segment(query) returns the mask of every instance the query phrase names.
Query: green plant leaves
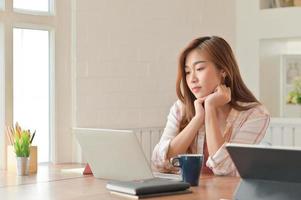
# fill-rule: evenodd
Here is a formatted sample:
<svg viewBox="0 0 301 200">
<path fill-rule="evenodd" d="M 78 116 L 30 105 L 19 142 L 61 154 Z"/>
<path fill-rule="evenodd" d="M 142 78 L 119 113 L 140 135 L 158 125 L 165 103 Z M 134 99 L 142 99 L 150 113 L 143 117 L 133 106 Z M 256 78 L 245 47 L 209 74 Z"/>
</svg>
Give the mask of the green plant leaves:
<svg viewBox="0 0 301 200">
<path fill-rule="evenodd" d="M 15 141 L 14 145 L 15 151 L 17 157 L 29 157 L 30 153 L 30 134 L 26 131 L 22 131 L 19 136 L 16 133 L 15 137 Z"/>
<path fill-rule="evenodd" d="M 293 90 L 289 92 L 288 96 L 287 97 L 287 103 L 296 104 L 301 104 L 301 77 L 296 77 L 293 81 Z"/>
</svg>

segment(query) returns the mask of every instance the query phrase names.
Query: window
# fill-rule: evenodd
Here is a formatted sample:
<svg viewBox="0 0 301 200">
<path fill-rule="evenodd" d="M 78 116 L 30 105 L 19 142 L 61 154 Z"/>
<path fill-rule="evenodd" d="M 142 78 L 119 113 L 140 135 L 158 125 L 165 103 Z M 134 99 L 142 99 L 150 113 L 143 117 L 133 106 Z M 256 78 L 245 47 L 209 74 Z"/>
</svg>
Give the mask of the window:
<svg viewBox="0 0 301 200">
<path fill-rule="evenodd" d="M 70 4 L 65 1 L 45 0 L 0 0 L 0 170 L 6 168 L 6 147 L 7 143 L 5 135 L 5 125 L 13 125 L 15 121 L 18 121 L 22 127 L 37 131 L 33 144 L 38 146 L 38 150 L 39 162 L 55 162 L 59 160 L 55 140 L 55 98 L 55 59 L 54 55 L 56 42 L 60 47 L 69 32 L 65 24 L 69 24 L 69 20 L 57 24 L 58 18 L 55 14 L 55 2 L 63 10 L 70 8 Z M 58 26 L 62 27 L 59 33 L 56 33 L 58 41 L 55 41 L 54 35 Z M 65 57 L 65 52 L 69 52 L 64 50 L 58 57 Z"/>
<path fill-rule="evenodd" d="M 53 9 L 51 8 L 53 7 L 52 4 L 53 4 L 51 0 L 13 0 L 13 8 L 18 11 L 25 11 L 42 12 L 47 13 L 52 12 Z"/>
<path fill-rule="evenodd" d="M 0 0 L 0 10 L 4 10 L 4 0 Z"/>
<path fill-rule="evenodd" d="M 49 145 L 50 137 L 50 112 L 49 108 L 50 102 L 50 76 L 49 72 L 50 54 L 50 42 L 49 31 L 45 30 L 38 30 L 19 28 L 14 28 L 13 31 L 13 108 L 14 124 L 17 120 L 23 128 L 37 131 L 33 144 L 38 144 L 39 151 L 38 158 L 38 162 L 48 162 L 50 159 Z"/>
</svg>

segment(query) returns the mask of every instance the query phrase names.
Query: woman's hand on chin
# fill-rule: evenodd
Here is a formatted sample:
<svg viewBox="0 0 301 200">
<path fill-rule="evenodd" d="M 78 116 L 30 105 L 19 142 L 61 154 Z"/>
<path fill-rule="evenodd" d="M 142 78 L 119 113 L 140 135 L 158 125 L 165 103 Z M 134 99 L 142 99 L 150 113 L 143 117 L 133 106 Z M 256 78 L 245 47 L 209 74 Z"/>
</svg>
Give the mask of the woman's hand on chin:
<svg viewBox="0 0 301 200">
<path fill-rule="evenodd" d="M 195 111 L 195 115 L 194 117 L 199 119 L 202 123 L 204 121 L 205 115 L 204 102 L 207 97 L 207 96 L 205 97 L 201 97 L 197 98 L 194 102 Z"/>
<path fill-rule="evenodd" d="M 225 85 L 218 85 L 214 92 L 206 97 L 205 102 L 205 108 L 209 107 L 212 108 L 216 108 L 224 105 L 230 102 L 231 100 L 231 92 L 230 88 Z"/>
</svg>

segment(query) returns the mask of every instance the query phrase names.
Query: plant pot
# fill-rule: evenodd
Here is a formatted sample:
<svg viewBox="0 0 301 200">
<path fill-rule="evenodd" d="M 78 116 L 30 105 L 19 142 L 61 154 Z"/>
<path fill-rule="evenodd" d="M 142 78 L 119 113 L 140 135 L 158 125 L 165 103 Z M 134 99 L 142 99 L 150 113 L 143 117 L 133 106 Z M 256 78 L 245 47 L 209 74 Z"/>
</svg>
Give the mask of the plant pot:
<svg viewBox="0 0 301 200">
<path fill-rule="evenodd" d="M 17 161 L 17 175 L 21 176 L 28 175 L 29 175 L 29 157 L 16 157 Z"/>
<path fill-rule="evenodd" d="M 16 155 L 14 151 L 14 147 L 12 145 L 8 145 L 7 148 L 7 170 L 10 172 L 16 173 L 17 167 L 17 162 Z M 37 158 L 38 150 L 37 146 L 31 146 L 30 149 L 29 164 L 29 173 L 37 173 Z"/>
</svg>

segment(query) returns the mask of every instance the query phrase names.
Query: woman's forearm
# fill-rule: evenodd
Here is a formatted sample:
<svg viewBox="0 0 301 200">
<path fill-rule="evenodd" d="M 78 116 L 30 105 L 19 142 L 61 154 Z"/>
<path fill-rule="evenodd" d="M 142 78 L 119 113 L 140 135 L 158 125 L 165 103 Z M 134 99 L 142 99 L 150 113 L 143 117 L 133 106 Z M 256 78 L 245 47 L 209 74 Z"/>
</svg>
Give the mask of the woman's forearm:
<svg viewBox="0 0 301 200">
<path fill-rule="evenodd" d="M 175 156 L 179 154 L 185 153 L 188 151 L 187 150 L 193 141 L 196 135 L 203 124 L 202 121 L 203 121 L 201 117 L 194 117 L 186 127 L 171 141 L 170 146 L 168 151 L 167 156 L 168 159 Z"/>
<path fill-rule="evenodd" d="M 222 145 L 224 143 L 224 139 L 222 136 L 221 130 L 220 129 L 218 120 L 217 116 L 217 112 L 216 108 L 208 106 L 206 106 L 205 113 L 205 122 L 206 138 L 207 142 L 208 152 L 210 156 L 214 154 Z"/>
</svg>

